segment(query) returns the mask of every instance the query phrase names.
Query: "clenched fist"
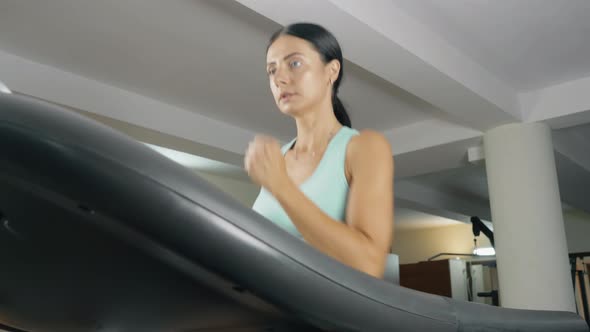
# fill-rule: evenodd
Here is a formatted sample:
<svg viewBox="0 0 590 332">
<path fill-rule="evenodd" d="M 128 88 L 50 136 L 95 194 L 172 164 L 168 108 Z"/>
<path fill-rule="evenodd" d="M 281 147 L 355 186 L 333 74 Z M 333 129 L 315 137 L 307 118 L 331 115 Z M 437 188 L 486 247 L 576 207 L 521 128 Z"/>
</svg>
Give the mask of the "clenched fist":
<svg viewBox="0 0 590 332">
<path fill-rule="evenodd" d="M 285 160 L 282 154 L 280 145 L 278 141 L 272 137 L 260 135 L 258 135 L 250 142 L 245 154 L 244 165 L 249 177 L 257 184 L 263 187 L 275 196 L 278 190 L 290 180 L 287 174 Z"/>
</svg>

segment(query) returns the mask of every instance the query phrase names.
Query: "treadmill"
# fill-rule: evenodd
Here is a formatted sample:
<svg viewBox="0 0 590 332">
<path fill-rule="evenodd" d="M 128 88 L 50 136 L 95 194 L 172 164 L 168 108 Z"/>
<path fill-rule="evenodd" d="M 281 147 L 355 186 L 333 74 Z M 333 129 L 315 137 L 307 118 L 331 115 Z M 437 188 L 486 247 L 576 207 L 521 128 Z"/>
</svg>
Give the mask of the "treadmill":
<svg viewBox="0 0 590 332">
<path fill-rule="evenodd" d="M 85 331 L 106 332 L 151 332 L 358 331 L 549 331 L 588 332 L 588 325 L 580 316 L 571 312 L 508 309 L 457 300 L 405 288 L 360 272 L 332 259 L 283 230 L 190 171 L 139 142 L 97 122 L 54 105 L 25 96 L 0 93 L 0 331 L 53 332 Z"/>
</svg>

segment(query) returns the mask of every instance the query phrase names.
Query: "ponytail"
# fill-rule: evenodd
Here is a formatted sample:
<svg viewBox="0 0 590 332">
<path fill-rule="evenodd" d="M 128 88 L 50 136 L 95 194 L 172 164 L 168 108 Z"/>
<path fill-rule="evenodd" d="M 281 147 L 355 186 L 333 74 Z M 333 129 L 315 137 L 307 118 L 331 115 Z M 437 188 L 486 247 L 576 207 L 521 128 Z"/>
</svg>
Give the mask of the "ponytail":
<svg viewBox="0 0 590 332">
<path fill-rule="evenodd" d="M 344 126 L 351 128 L 351 122 L 349 118 L 348 114 L 344 106 L 338 96 L 334 94 L 333 101 L 333 107 L 334 113 L 338 121 Z"/>
</svg>

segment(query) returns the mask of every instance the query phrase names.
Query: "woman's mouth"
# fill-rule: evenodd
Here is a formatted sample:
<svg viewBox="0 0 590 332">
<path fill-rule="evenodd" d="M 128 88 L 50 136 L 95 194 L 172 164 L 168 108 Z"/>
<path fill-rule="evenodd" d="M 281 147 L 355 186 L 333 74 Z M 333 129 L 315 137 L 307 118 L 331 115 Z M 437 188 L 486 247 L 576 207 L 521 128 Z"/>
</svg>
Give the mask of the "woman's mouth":
<svg viewBox="0 0 590 332">
<path fill-rule="evenodd" d="M 290 99 L 291 97 L 295 95 L 295 93 L 282 93 L 280 96 L 280 101 L 286 101 Z"/>
</svg>

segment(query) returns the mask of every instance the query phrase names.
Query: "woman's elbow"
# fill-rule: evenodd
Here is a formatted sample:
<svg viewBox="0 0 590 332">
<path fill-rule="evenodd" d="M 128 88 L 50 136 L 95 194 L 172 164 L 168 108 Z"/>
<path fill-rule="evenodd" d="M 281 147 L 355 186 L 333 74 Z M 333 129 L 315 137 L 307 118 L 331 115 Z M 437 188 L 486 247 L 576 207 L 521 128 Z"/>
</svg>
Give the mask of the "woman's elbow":
<svg viewBox="0 0 590 332">
<path fill-rule="evenodd" d="M 367 260 L 366 258 L 365 263 L 361 269 L 364 272 L 376 278 L 380 279 L 384 278 L 387 256 L 387 252 L 380 250 L 374 249 L 372 253 L 368 255 Z"/>
</svg>

